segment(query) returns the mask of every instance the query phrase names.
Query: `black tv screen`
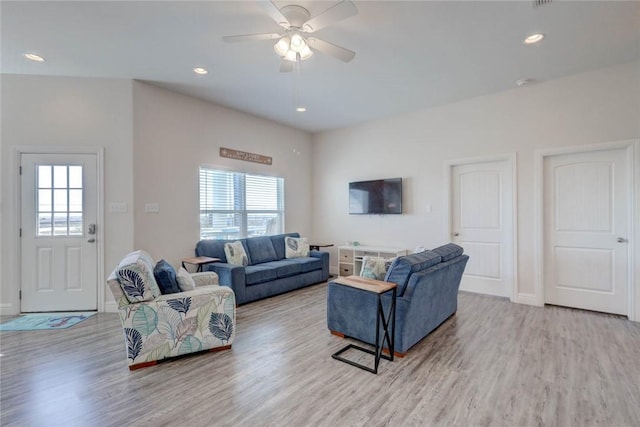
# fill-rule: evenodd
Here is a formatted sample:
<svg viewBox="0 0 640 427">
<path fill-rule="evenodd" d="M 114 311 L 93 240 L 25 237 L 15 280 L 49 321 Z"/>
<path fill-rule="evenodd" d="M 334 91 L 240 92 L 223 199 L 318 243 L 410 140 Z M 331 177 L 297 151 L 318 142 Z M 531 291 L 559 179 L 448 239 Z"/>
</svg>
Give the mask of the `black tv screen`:
<svg viewBox="0 0 640 427">
<path fill-rule="evenodd" d="M 355 182 L 349 183 L 349 214 L 402 214 L 402 178 L 386 179 Z"/>
</svg>

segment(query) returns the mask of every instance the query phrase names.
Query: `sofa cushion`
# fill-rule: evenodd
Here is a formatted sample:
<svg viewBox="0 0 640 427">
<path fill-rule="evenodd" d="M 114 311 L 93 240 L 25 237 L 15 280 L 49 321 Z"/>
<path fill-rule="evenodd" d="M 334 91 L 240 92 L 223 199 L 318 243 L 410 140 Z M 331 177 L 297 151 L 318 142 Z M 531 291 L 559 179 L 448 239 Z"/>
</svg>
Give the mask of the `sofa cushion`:
<svg viewBox="0 0 640 427">
<path fill-rule="evenodd" d="M 266 267 L 270 267 L 275 268 L 276 272 L 277 278 L 281 278 L 293 276 L 302 273 L 302 264 L 288 260 L 280 260 L 278 261 L 273 261 L 268 263 L 260 264 Z"/>
<path fill-rule="evenodd" d="M 402 296 L 411 275 L 416 272 L 427 268 L 441 262 L 441 256 L 433 251 L 425 251 L 423 252 L 399 257 L 393 262 L 384 279 L 385 281 L 395 283 L 398 285 L 397 292 L 397 296 Z"/>
<path fill-rule="evenodd" d="M 269 236 L 260 236 L 246 239 L 246 246 L 247 246 L 252 265 L 259 264 L 276 260 L 276 253 L 272 241 Z"/>
<path fill-rule="evenodd" d="M 149 254 L 144 251 L 138 251 L 132 252 L 125 256 L 116 269 L 116 275 L 121 288 L 129 302 L 133 303 L 151 300 L 162 294 L 161 293 L 153 274 L 154 264 L 152 259 Z"/>
<path fill-rule="evenodd" d="M 285 259 L 285 243 L 284 241 L 285 237 L 300 237 L 300 234 L 296 232 L 291 233 L 269 236 L 272 241 L 276 254 L 276 259 L 278 260 Z"/>
<path fill-rule="evenodd" d="M 288 259 L 292 258 L 307 257 L 309 256 L 309 244 L 307 238 L 303 237 L 299 238 L 291 237 L 285 237 L 285 257 Z"/>
<path fill-rule="evenodd" d="M 463 252 L 463 248 L 453 243 L 448 243 L 432 250 L 442 257 L 442 262 L 448 261 L 456 257 L 461 255 Z"/>
<path fill-rule="evenodd" d="M 196 251 L 196 256 L 205 256 L 215 258 L 219 258 L 223 264 L 228 262 L 226 256 L 225 252 L 224 247 L 227 242 L 228 241 L 222 240 L 206 239 L 208 240 L 201 240 L 197 243 L 195 253 Z"/>
<path fill-rule="evenodd" d="M 176 275 L 176 279 L 180 290 L 184 292 L 195 289 L 196 285 L 194 279 L 185 268 L 181 267 L 178 271 Z"/>
<path fill-rule="evenodd" d="M 231 242 L 225 243 L 224 248 L 225 253 L 227 261 L 230 264 L 246 266 L 249 265 L 249 260 L 245 251 L 244 246 L 241 241 Z"/>
<path fill-rule="evenodd" d="M 316 270 L 321 270 L 323 266 L 322 260 L 321 258 L 307 257 L 302 257 L 300 258 L 296 258 L 288 259 L 287 262 L 292 263 L 298 263 L 301 267 L 301 272 L 304 273 Z"/>
<path fill-rule="evenodd" d="M 245 266 L 245 282 L 247 286 L 254 285 L 265 282 L 273 280 L 277 278 L 277 273 L 276 268 L 264 265 L 264 264 Z"/>
</svg>

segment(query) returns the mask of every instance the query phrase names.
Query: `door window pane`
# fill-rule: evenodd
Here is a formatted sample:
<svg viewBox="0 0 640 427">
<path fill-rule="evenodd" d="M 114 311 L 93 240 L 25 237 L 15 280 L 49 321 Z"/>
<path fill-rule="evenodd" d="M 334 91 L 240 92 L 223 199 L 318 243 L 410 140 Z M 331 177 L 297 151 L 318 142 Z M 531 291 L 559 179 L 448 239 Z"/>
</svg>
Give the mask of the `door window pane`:
<svg viewBox="0 0 640 427">
<path fill-rule="evenodd" d="M 38 166 L 38 188 L 52 188 L 52 183 L 51 181 L 52 177 L 52 170 L 51 166 L 46 166 L 40 165 L 42 166 Z"/>
<path fill-rule="evenodd" d="M 54 188 L 68 188 L 67 183 L 67 166 L 53 166 L 54 175 Z"/>
<path fill-rule="evenodd" d="M 72 165 L 38 165 L 36 169 L 37 175 L 36 181 L 38 186 L 36 190 L 37 199 L 36 228 L 38 236 L 83 236 L 83 205 L 82 166 Z"/>
<path fill-rule="evenodd" d="M 82 166 L 69 166 L 69 188 L 73 188 L 80 189 L 82 188 Z"/>
</svg>

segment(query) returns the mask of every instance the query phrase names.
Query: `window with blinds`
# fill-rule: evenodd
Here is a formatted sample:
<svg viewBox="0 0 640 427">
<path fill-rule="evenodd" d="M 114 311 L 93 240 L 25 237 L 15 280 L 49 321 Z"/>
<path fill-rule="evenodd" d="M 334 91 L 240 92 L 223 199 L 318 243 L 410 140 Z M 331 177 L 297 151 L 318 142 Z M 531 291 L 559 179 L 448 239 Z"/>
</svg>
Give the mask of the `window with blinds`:
<svg viewBox="0 0 640 427">
<path fill-rule="evenodd" d="M 284 228 L 284 178 L 248 174 L 218 170 L 206 167 L 200 167 L 199 181 L 200 193 L 200 239 L 233 239 L 263 235 L 280 234 Z"/>
</svg>

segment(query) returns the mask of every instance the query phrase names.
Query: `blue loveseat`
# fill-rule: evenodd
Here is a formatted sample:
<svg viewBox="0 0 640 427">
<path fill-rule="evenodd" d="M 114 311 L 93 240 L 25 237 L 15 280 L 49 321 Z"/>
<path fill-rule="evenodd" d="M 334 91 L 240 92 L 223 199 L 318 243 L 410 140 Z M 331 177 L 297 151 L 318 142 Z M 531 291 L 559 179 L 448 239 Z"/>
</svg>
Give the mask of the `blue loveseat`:
<svg viewBox="0 0 640 427">
<path fill-rule="evenodd" d="M 227 263 L 224 247 L 225 243 L 232 242 L 237 240 L 202 240 L 197 243 L 195 252 L 197 256 L 204 256 L 222 259 L 221 261 L 205 265 L 204 270 L 213 271 L 218 274 L 220 285 L 229 287 L 233 289 L 238 304 L 242 304 L 283 293 L 327 280 L 329 276 L 329 253 L 320 251 L 310 251 L 308 257 L 292 258 L 286 258 L 285 247 L 285 237 L 300 237 L 299 233 L 288 233 L 271 236 L 262 236 L 239 239 L 242 243 L 249 262 L 248 266 L 235 265 Z"/>
<path fill-rule="evenodd" d="M 398 284 L 396 299 L 396 321 L 394 353 L 401 357 L 413 346 L 457 311 L 457 295 L 463 272 L 469 257 L 463 253 L 463 247 L 450 243 L 439 248 L 396 258 L 387 272 L 384 281 Z M 328 288 L 327 301 L 327 316 L 328 328 L 334 335 L 350 337 L 371 344 L 375 343 L 375 329 L 377 309 L 377 295 L 330 281 Z M 391 293 L 381 296 L 386 314 L 390 308 Z"/>
</svg>

